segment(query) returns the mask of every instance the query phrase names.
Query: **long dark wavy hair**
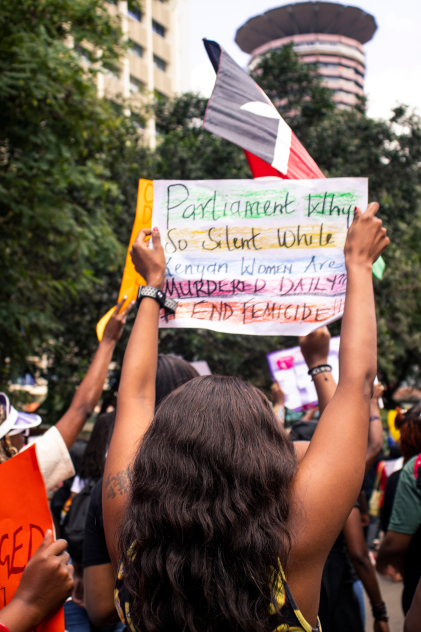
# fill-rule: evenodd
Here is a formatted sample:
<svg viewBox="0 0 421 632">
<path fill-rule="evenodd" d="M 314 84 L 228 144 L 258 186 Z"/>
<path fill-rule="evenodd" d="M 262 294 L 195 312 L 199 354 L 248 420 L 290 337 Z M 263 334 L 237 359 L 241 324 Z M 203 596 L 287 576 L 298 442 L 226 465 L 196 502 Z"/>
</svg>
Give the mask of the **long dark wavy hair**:
<svg viewBox="0 0 421 632">
<path fill-rule="evenodd" d="M 131 494 L 118 543 L 125 571 L 125 584 L 129 591 L 131 620 L 139 632 L 231 632 L 235 631 L 262 632 L 268 629 L 268 610 L 271 601 L 276 604 L 273 588 L 280 570 L 279 562 L 285 567 L 290 547 L 290 536 L 287 525 L 291 481 L 296 471 L 296 460 L 293 446 L 284 430 L 279 426 L 267 398 L 256 388 L 234 377 L 205 376 L 192 379 L 165 398 L 156 411 L 155 417 L 140 446 L 131 473 Z"/>
</svg>

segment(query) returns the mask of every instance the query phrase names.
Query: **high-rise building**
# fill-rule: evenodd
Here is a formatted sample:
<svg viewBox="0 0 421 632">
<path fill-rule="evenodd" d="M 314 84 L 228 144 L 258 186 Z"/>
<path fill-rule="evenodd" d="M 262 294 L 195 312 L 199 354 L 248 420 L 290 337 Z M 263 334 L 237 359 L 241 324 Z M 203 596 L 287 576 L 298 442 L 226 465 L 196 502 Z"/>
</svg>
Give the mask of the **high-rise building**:
<svg viewBox="0 0 421 632">
<path fill-rule="evenodd" d="M 257 63 L 260 56 L 269 51 L 292 43 L 302 62 L 316 64 L 323 79 L 323 84 L 333 90 L 333 97 L 338 107 L 347 108 L 354 106 L 358 101 L 358 96 L 364 95 L 365 57 L 363 45 L 372 38 L 377 28 L 375 20 L 373 16 L 356 7 L 329 2 L 317 1 L 289 4 L 273 9 L 250 19 L 238 29 L 235 41 L 242 50 L 250 54 L 249 68 Z"/>
<path fill-rule="evenodd" d="M 165 98 L 187 91 L 189 87 L 188 0 L 141 0 L 142 10 L 130 0 L 106 0 L 108 8 L 111 14 L 120 16 L 123 31 L 129 42 L 129 53 L 121 59 L 115 71 L 98 75 L 98 90 L 100 95 L 112 99 L 120 95 L 125 99 L 128 106 L 134 106 L 144 101 L 147 94 Z M 146 136 L 151 147 L 155 147 L 155 128 L 153 118 L 147 122 Z"/>
</svg>

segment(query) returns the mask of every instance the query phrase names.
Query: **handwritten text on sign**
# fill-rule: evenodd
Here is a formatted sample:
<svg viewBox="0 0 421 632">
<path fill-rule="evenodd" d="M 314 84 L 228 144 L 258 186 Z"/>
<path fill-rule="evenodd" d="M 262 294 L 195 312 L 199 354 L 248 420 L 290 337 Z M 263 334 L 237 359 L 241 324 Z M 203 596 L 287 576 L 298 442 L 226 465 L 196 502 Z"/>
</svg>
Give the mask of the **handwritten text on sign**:
<svg viewBox="0 0 421 632">
<path fill-rule="evenodd" d="M 165 293 L 179 302 L 176 315 L 167 317 L 162 312 L 160 326 L 165 327 L 200 327 L 232 333 L 269 334 L 305 334 L 339 318 L 343 312 L 346 282 L 343 248 L 348 227 L 352 221 L 355 206 L 365 209 L 367 202 L 367 179 L 338 178 L 334 179 L 291 181 L 226 180 L 222 181 L 154 181 L 153 222 L 160 230 L 167 261 Z"/>
</svg>

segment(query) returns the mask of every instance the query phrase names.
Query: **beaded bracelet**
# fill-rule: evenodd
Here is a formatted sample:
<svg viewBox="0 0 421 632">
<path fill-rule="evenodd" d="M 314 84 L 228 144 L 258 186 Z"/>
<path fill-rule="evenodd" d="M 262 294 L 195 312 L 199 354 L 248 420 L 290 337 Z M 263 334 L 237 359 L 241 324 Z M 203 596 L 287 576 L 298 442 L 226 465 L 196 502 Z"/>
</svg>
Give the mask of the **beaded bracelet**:
<svg viewBox="0 0 421 632">
<path fill-rule="evenodd" d="M 381 621 L 388 622 L 389 618 L 387 612 L 386 605 L 383 601 L 383 603 L 375 605 L 372 605 L 372 610 L 373 618 L 378 621 Z"/>
<path fill-rule="evenodd" d="M 332 366 L 328 364 L 323 364 L 325 365 L 320 365 L 312 368 L 308 370 L 308 375 L 312 378 L 316 375 L 325 372 L 332 372 Z"/>
</svg>

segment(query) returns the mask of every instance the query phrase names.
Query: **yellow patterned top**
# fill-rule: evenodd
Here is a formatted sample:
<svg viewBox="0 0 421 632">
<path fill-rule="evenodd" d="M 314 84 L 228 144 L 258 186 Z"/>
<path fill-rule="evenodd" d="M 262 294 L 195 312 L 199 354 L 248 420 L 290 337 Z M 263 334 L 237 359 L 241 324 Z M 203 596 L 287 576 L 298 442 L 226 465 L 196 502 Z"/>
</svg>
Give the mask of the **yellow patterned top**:
<svg viewBox="0 0 421 632">
<path fill-rule="evenodd" d="M 275 589 L 277 605 L 281 615 L 278 614 L 274 605 L 270 603 L 269 612 L 269 623 L 273 632 L 321 632 L 320 621 L 317 628 L 313 628 L 305 619 L 296 604 L 290 591 L 283 572 L 281 569 L 281 575 L 276 582 Z M 124 572 L 123 565 L 120 563 L 114 594 L 115 605 L 121 621 L 133 632 L 137 632 L 130 615 L 130 597 L 127 589 L 124 584 Z"/>
</svg>

